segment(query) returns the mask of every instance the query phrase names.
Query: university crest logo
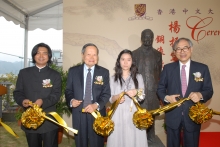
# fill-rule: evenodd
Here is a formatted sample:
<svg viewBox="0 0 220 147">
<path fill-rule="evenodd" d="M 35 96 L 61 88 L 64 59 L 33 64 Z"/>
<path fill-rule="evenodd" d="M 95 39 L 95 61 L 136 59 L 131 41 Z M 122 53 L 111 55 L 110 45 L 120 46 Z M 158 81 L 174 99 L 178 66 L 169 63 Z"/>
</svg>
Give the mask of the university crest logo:
<svg viewBox="0 0 220 147">
<path fill-rule="evenodd" d="M 151 20 L 149 21 L 153 20 L 153 17 L 147 16 L 146 15 L 146 4 L 135 4 L 134 6 L 135 16 L 129 17 L 128 19 L 129 21 L 138 20 L 146 20 L 144 19 L 149 20 Z"/>
<path fill-rule="evenodd" d="M 135 13 L 137 16 L 142 17 L 146 12 L 146 4 L 135 4 L 134 7 Z"/>
</svg>

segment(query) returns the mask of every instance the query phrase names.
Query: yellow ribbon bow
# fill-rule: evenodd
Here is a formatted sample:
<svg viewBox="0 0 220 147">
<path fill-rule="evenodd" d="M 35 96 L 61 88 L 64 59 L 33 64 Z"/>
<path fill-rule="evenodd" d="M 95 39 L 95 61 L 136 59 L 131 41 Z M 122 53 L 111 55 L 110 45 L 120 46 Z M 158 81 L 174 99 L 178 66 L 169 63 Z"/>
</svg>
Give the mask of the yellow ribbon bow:
<svg viewBox="0 0 220 147">
<path fill-rule="evenodd" d="M 215 111 L 211 109 L 210 109 L 203 104 L 199 102 L 198 103 L 191 107 L 189 111 L 189 116 L 195 123 L 200 124 L 201 124 L 211 119 L 213 115 L 220 115 L 220 112 Z"/>
<path fill-rule="evenodd" d="M 76 134 L 78 133 L 78 130 L 68 127 L 65 121 L 55 112 L 50 112 L 49 114 L 53 116 L 57 121 L 54 120 L 47 116 L 46 115 L 44 111 L 43 113 L 43 109 L 38 106 L 38 105 L 31 102 L 29 102 L 29 103 L 31 107 L 29 108 L 24 112 L 23 113 L 21 119 L 22 124 L 27 128 L 31 128 L 36 129 L 43 123 L 45 119 L 47 119 L 60 126 L 62 126 L 68 133 L 68 129 L 69 130 Z"/>
</svg>

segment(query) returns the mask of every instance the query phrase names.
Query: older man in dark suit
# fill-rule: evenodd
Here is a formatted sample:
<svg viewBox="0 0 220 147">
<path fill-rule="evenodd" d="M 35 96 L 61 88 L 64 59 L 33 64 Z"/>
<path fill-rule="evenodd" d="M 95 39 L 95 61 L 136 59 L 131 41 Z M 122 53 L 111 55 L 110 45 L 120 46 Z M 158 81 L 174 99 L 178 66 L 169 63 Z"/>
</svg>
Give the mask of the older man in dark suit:
<svg viewBox="0 0 220 147">
<path fill-rule="evenodd" d="M 107 69 L 97 65 L 98 59 L 98 50 L 97 46 L 91 43 L 83 45 L 82 52 L 82 59 L 84 62 L 84 64 L 70 68 L 69 70 L 65 95 L 68 106 L 70 106 L 72 110 L 72 118 L 73 128 L 78 129 L 78 134 L 74 136 L 75 138 L 76 147 L 104 147 L 104 140 L 103 136 L 97 135 L 93 129 L 93 125 L 94 119 L 90 113 L 96 110 L 100 112 L 102 116 L 105 116 L 106 114 L 105 104 L 107 103 L 110 97 L 109 73 Z M 86 113 L 82 112 L 82 109 L 84 109 Z"/>
<path fill-rule="evenodd" d="M 183 141 L 184 147 L 198 147 L 199 143 L 199 137 L 201 125 L 197 124 L 190 119 L 188 113 L 189 115 L 189 108 L 196 103 L 199 102 L 205 103 L 212 97 L 213 93 L 213 89 L 209 70 L 207 65 L 190 60 L 193 49 L 193 44 L 189 39 L 185 38 L 180 38 L 175 42 L 173 46 L 173 50 L 175 54 L 179 61 L 165 65 L 161 75 L 157 91 L 157 93 L 162 101 L 166 104 L 176 102 L 179 98 L 188 97 L 192 100 L 185 102 L 181 105 L 173 110 L 166 113 L 165 118 L 165 122 L 167 130 L 167 147 L 176 147 L 180 146 L 180 133 L 183 129 Z M 199 81 L 195 79 L 196 77 Z"/>
</svg>

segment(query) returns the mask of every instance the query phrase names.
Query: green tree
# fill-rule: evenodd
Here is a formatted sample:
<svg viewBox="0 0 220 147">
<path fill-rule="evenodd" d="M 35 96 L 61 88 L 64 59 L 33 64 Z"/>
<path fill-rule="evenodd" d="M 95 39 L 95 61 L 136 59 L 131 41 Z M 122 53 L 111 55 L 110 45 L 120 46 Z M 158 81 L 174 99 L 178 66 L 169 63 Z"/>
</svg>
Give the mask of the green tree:
<svg viewBox="0 0 220 147">
<path fill-rule="evenodd" d="M 62 81 L 61 88 L 61 96 L 60 100 L 56 105 L 57 112 L 61 117 L 64 113 L 65 114 L 68 116 L 72 115 L 71 114 L 71 112 L 69 108 L 66 103 L 65 98 L 65 92 L 67 81 L 68 71 L 64 71 L 63 68 L 54 64 L 51 64 L 50 67 L 55 70 L 59 72 L 61 76 Z M 79 65 L 82 63 L 77 63 L 79 64 L 73 65 L 74 66 Z"/>
</svg>

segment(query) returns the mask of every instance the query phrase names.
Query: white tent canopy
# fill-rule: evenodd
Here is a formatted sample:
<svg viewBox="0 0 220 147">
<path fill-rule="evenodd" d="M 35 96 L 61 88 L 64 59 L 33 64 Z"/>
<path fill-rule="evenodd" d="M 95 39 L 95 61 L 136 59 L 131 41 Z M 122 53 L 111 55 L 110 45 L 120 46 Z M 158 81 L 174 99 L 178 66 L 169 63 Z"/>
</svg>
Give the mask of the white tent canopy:
<svg viewBox="0 0 220 147">
<path fill-rule="evenodd" d="M 46 29 L 53 28 L 59 30 L 63 29 L 62 28 L 62 21 L 63 5 L 63 1 L 61 0 L 0 0 L 0 16 L 3 16 L 6 20 L 11 21 L 18 25 L 19 24 L 22 28 L 26 28 L 28 30 L 33 30 L 39 28 L 43 30 L 48 30 Z"/>
<path fill-rule="evenodd" d="M 62 28 L 62 24 L 63 4 L 63 0 L 0 0 L 0 16 L 3 16 L 6 20 L 11 21 L 25 29 L 24 53 L 24 67 L 28 67 L 27 54 L 28 31 L 37 29 L 38 28 L 44 30 L 46 30 L 52 28 L 59 30 L 63 29 Z"/>
</svg>

